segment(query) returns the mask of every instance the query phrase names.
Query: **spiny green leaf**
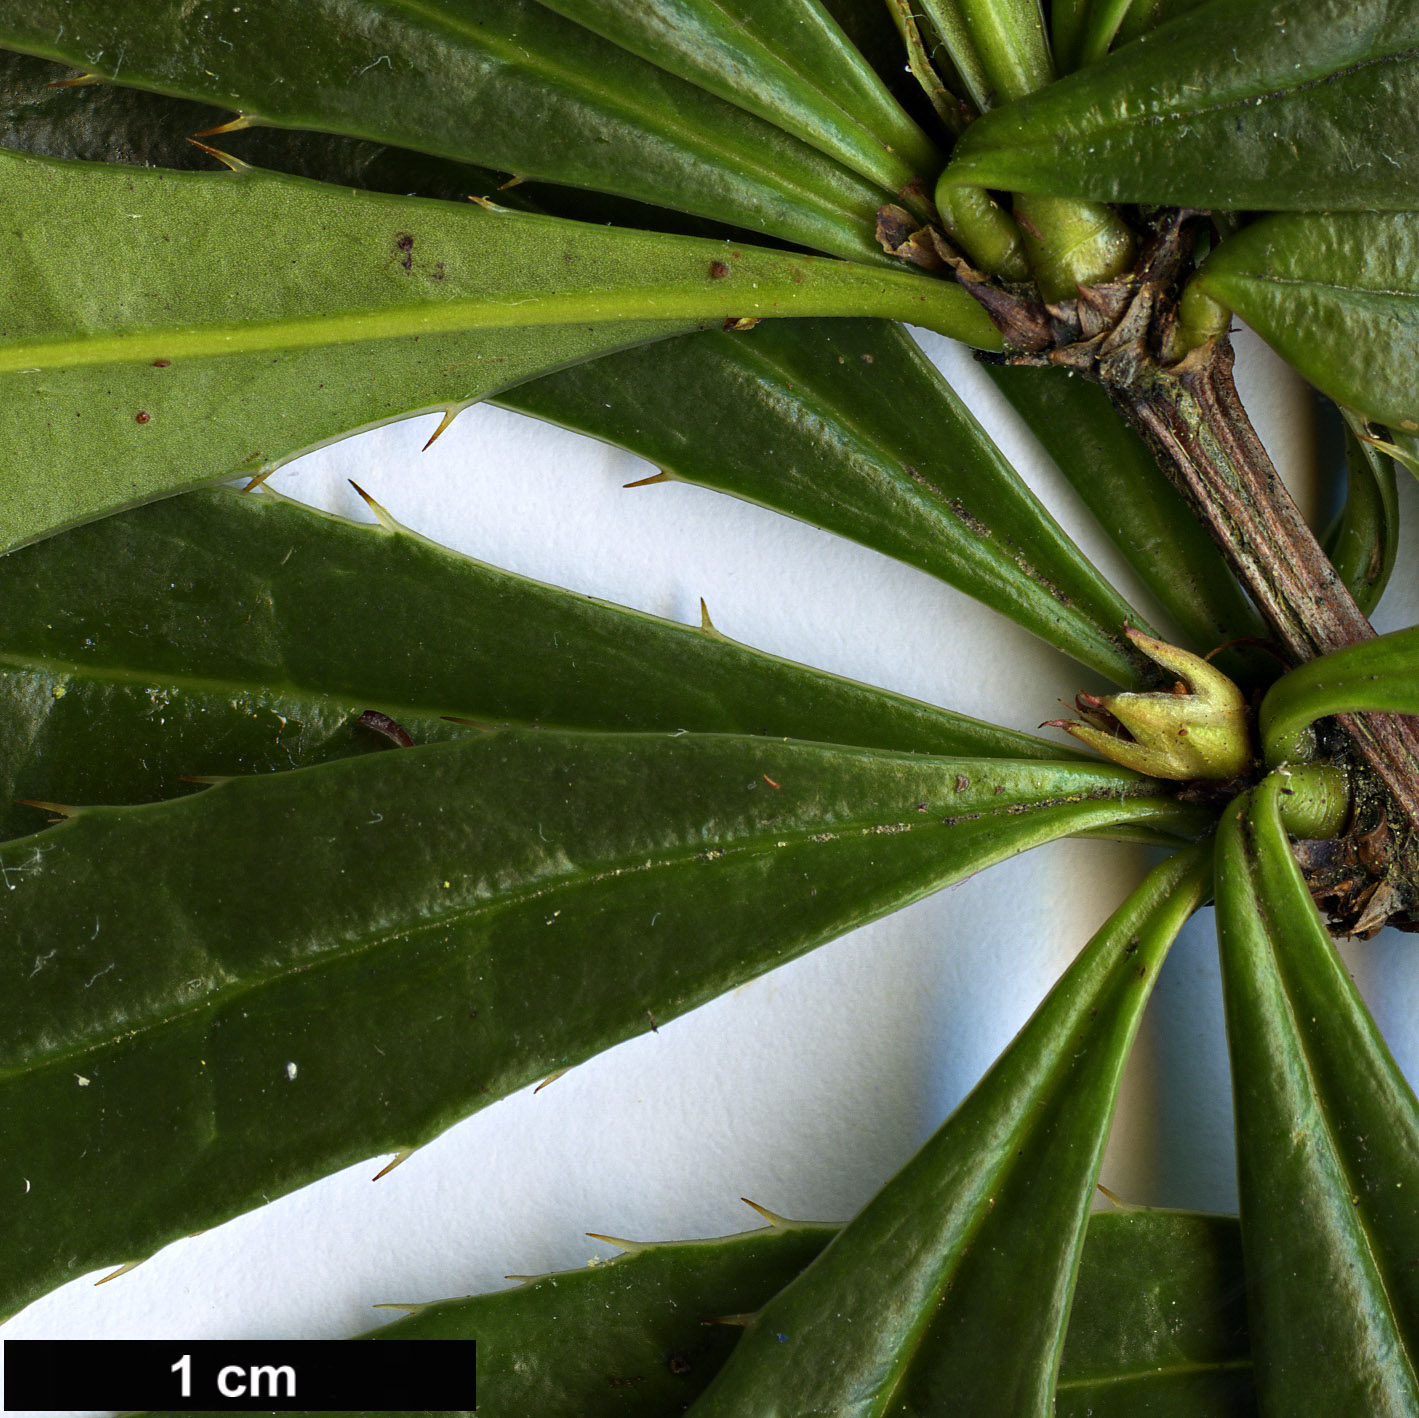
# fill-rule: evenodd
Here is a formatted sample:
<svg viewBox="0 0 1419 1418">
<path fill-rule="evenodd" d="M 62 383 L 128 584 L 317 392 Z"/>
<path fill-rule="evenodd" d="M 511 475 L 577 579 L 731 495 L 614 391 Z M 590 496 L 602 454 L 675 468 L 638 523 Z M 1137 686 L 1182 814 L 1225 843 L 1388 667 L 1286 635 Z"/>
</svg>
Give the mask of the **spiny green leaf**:
<svg viewBox="0 0 1419 1418">
<path fill-rule="evenodd" d="M 377 1340 L 478 1340 L 478 1414 L 485 1418 L 663 1418 L 697 1396 L 726 1358 L 739 1334 L 737 1326 L 704 1321 L 754 1312 L 800 1272 L 838 1231 L 836 1227 L 776 1220 L 771 1228 L 703 1241 L 639 1244 L 609 1261 L 529 1280 L 518 1288 L 462 1299 L 404 1306 L 413 1313 L 362 1337 Z M 1090 1216 L 1057 1389 L 1056 1418 L 1172 1418 L 1252 1418 L 1239 1228 L 1232 1217 L 1129 1209 Z"/>
<path fill-rule="evenodd" d="M 228 108 L 105 83 L 62 84 L 73 69 L 15 51 L 0 50 L 0 145 L 41 156 L 213 172 L 233 157 L 252 166 L 393 195 L 431 197 L 463 203 L 471 196 L 490 198 L 512 209 L 599 223 L 722 238 L 740 235 L 729 225 L 594 191 L 526 181 L 509 186 L 504 175 L 466 163 L 375 142 L 328 133 L 254 126 L 220 133 L 220 154 L 188 141 L 189 136 L 226 125 L 237 116 Z"/>
<path fill-rule="evenodd" d="M 728 1363 L 693 1409 L 694 1417 L 873 1418 L 880 1414 L 935 1414 L 953 1409 L 976 1418 L 1046 1418 L 1050 1411 L 1087 1215 L 1122 1069 L 1153 980 L 1173 937 L 1210 889 L 1210 848 L 1183 851 L 1159 866 L 1104 925 L 1008 1049 L 946 1123 L 807 1270 L 755 1316 Z"/>
<path fill-rule="evenodd" d="M 183 0 L 0 0 L 0 43 L 140 87 L 240 110 L 249 122 L 338 133 L 422 151 L 542 180 L 595 189 L 685 211 L 844 256 L 882 261 L 871 231 L 884 192 L 778 129 L 596 36 L 532 0 L 483 0 L 475 8 L 449 0 L 379 5 L 372 0 L 328 0 L 301 9 L 298 37 L 292 37 L 290 7 L 278 0 L 197 8 Z"/>
<path fill-rule="evenodd" d="M 1410 207 L 1419 175 L 1419 130 L 1412 119 L 1419 96 L 1419 0 L 1210 0 L 1092 66 L 973 123 L 957 148 L 948 172 L 962 185 L 1135 203 L 1271 210 L 1395 210 Z"/>
<path fill-rule="evenodd" d="M 907 755 L 725 735 L 633 735 L 509 731 L 223 783 L 195 797 L 140 807 L 86 809 L 57 828 L 0 847 L 0 1183 L 26 1202 L 0 1215 L 0 1311 L 9 1312 L 45 1289 L 107 1261 L 125 1262 L 376 1151 L 414 1147 L 486 1103 L 688 1009 L 837 934 L 1039 842 L 1090 828 L 1135 823 L 1195 828 L 1199 814 L 1159 795 L 1157 785 L 1109 767 Z"/>
<path fill-rule="evenodd" d="M 991 338 L 994 329 L 963 289 L 929 277 L 715 242 L 594 226 L 523 214 L 344 190 L 265 172 L 194 174 L 68 163 L 4 153 L 0 181 L 21 256 L 0 267 L 0 300 L 8 321 L 0 342 L 8 474 L 0 521 L 0 550 L 94 515 L 248 468 L 270 467 L 355 429 L 427 409 L 458 407 L 542 371 L 709 321 L 777 314 L 879 314 L 936 324 L 943 315 L 964 334 Z"/>
<path fill-rule="evenodd" d="M 530 581 L 451 553 L 396 527 L 357 526 L 270 495 L 198 491 L 83 526 L 0 559 L 0 836 L 36 831 L 44 818 L 17 798 L 71 804 L 134 803 L 179 795 L 183 777 L 275 771 L 386 748 L 388 741 L 360 721 L 365 710 L 383 712 L 421 744 L 474 732 L 445 718 L 566 728 L 750 733 L 927 753 L 1055 759 L 1068 755 L 1057 746 L 753 651 L 715 632 L 675 624 Z"/>
<path fill-rule="evenodd" d="M 550 7 L 634 53 L 790 133 L 889 192 L 900 192 L 912 183 L 932 185 L 943 161 L 933 144 L 905 114 L 818 0 L 739 0 L 731 6 L 723 0 L 544 0 Z"/>
<path fill-rule="evenodd" d="M 960 588 L 1120 684 L 1135 684 L 1146 670 L 1120 632 L 1142 619 L 1102 578 L 1005 461 L 992 441 L 906 333 L 881 321 L 787 321 L 753 331 L 753 340 L 711 332 L 605 358 L 525 384 L 497 402 L 631 449 L 679 479 L 729 492 L 836 532 L 923 569 Z"/>
<path fill-rule="evenodd" d="M 1419 1182 L 1419 1104 L 1391 1058 L 1314 908 L 1280 821 L 1282 775 L 1273 775 L 1226 814 L 1218 842 L 1218 921 L 1237 1129 L 1238 1167 L 1252 1343 L 1263 1412 L 1305 1418 L 1375 1418 L 1419 1412 L 1419 1273 L 1413 1264 L 1419 1237 L 1414 1200 Z"/>
<path fill-rule="evenodd" d="M 1419 354 L 1419 211 L 1278 214 L 1260 220 L 1219 245 L 1194 278 L 1200 290 L 1237 313 L 1310 382 L 1344 406 L 1408 434 L 1419 430 L 1419 403 L 1413 373 Z"/>
<path fill-rule="evenodd" d="M 1412 627 L 1346 647 L 1311 661 L 1287 673 L 1272 686 L 1261 703 L 1259 721 L 1266 761 L 1274 765 L 1308 758 L 1304 740 L 1305 730 L 1319 719 L 1344 712 L 1369 710 L 1419 714 L 1419 627 Z"/>
</svg>

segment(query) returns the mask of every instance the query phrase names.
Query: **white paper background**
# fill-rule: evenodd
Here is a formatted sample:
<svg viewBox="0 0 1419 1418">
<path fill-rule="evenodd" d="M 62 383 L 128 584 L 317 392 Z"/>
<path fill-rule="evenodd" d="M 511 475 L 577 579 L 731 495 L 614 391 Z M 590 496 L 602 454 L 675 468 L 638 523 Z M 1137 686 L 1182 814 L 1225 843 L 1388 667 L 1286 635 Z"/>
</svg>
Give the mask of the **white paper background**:
<svg viewBox="0 0 1419 1418">
<path fill-rule="evenodd" d="M 174 1245 L 108 1285 L 80 1278 L 0 1327 L 0 1338 L 311 1338 L 349 1336 L 394 1315 L 370 1308 L 381 1301 L 423 1301 L 499 1287 L 507 1276 L 575 1266 L 614 1253 L 586 1230 L 651 1240 L 721 1234 L 757 1225 L 741 1194 L 796 1219 L 847 1219 L 963 1097 L 1145 866 L 1144 850 L 1099 842 L 1061 842 L 999 867 L 853 935 L 576 1069 L 534 1097 L 525 1090 L 459 1125 L 375 1184 L 375 1159 L 203 1235 Z M 462 551 L 534 577 L 682 621 L 698 622 L 701 595 L 723 633 L 752 645 L 1021 729 L 1033 729 L 1091 678 L 1005 621 L 924 575 L 786 518 L 686 485 L 621 488 L 651 470 L 622 452 L 490 407 L 467 411 L 427 454 L 418 451 L 438 420 L 420 419 L 352 439 L 291 466 L 274 481 L 283 491 L 361 520 L 369 515 L 345 482 L 354 478 L 402 521 Z M 1190 923 L 1161 976 L 1135 1052 L 1101 1179 L 1134 1202 L 1231 1210 L 1235 1207 L 1229 1092 L 1209 911 Z M 1088 552 L 1146 614 L 1154 609 L 986 380 L 957 347 L 922 336 L 1010 457 Z M 1313 453 L 1311 405 L 1288 373 L 1243 335 L 1239 375 L 1252 413 L 1287 478 L 1301 477 Z M 1419 1060 L 1413 942 L 1392 934 L 1346 953 L 1410 1076 Z M 1413 558 L 1407 560 L 1379 618 L 1384 629 L 1419 619 Z"/>
</svg>

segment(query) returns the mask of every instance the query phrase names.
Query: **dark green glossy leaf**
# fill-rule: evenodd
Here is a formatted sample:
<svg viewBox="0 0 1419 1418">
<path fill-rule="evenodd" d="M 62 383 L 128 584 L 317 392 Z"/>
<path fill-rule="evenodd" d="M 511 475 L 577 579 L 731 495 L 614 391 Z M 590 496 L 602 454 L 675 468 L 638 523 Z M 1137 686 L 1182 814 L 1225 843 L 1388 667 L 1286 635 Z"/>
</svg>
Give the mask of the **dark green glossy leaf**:
<svg viewBox="0 0 1419 1418">
<path fill-rule="evenodd" d="M 1400 516 L 1395 464 L 1386 453 L 1346 428 L 1345 435 L 1346 492 L 1342 510 L 1324 541 L 1325 549 L 1341 579 L 1363 613 L 1368 616 L 1381 599 L 1395 565 L 1399 550 Z"/>
<path fill-rule="evenodd" d="M 513 209 L 580 220 L 729 239 L 744 234 L 732 226 L 597 192 L 529 181 L 508 188 L 503 174 L 457 161 L 355 138 L 303 130 L 251 127 L 221 134 L 221 153 L 261 168 L 394 195 L 429 197 L 462 203 L 472 196 L 486 197 Z M 235 116 L 229 109 L 105 83 L 63 84 L 73 69 L 14 51 L 0 50 L 0 145 L 43 156 L 214 172 L 224 165 L 212 150 L 188 142 L 189 135 L 229 123 Z"/>
<path fill-rule="evenodd" d="M 904 113 L 818 0 L 708 0 L 542 0 L 553 9 L 645 59 L 766 120 L 890 192 L 900 192 L 915 181 L 930 188 L 944 160 L 931 142 Z"/>
<path fill-rule="evenodd" d="M 1199 7 L 1205 0 L 1131 0 L 1119 29 L 1115 47 L 1132 41 L 1168 22 Z"/>
<path fill-rule="evenodd" d="M 1200 290 L 1237 313 L 1307 379 L 1341 405 L 1409 434 L 1419 429 L 1419 399 L 1412 373 L 1419 355 L 1419 212 L 1363 212 L 1359 213 L 1276 215 L 1260 220 L 1218 246 L 1194 278 Z"/>
<path fill-rule="evenodd" d="M 1051 7 L 1051 21 L 1056 63 L 1064 74 L 1098 62 L 1111 50 L 1141 36 L 1197 6 L 1200 0 L 1056 0 Z"/>
<path fill-rule="evenodd" d="M 1419 97 L 1419 0 L 1212 0 L 1109 56 L 1036 94 L 987 114 L 962 137 L 947 173 L 961 185 L 1136 203 L 1271 210 L 1397 210 L 1412 206 L 1419 170 L 1419 129 L 1412 120 Z"/>
<path fill-rule="evenodd" d="M 1218 843 L 1218 920 L 1236 1120 L 1243 1239 L 1249 1283 L 1249 1317 L 1261 1405 L 1266 1414 L 1348 1418 L 1378 1418 L 1419 1412 L 1419 1272 L 1413 1264 L 1419 1242 L 1414 1196 L 1419 1187 L 1419 1107 L 1362 1003 L 1314 907 L 1281 825 L 1282 775 L 1273 775 L 1225 817 Z"/>
<path fill-rule="evenodd" d="M 0 1311 L 8 1312 L 60 1281 L 109 1261 L 124 1262 L 373 1153 L 416 1146 L 494 1099 L 682 1012 L 837 934 L 1030 846 L 1070 832 L 1133 822 L 1186 828 L 1199 814 L 1158 795 L 1158 785 L 1109 767 L 907 755 L 728 735 L 567 734 L 541 730 L 505 732 L 225 782 L 198 796 L 140 807 L 86 809 L 57 828 L 0 847 L 0 1184 L 26 1201 L 0 1215 Z"/>
<path fill-rule="evenodd" d="M 751 1314 L 798 1274 L 837 1232 L 837 1227 L 778 1221 L 770 1228 L 712 1240 L 646 1244 L 618 1242 L 630 1249 L 611 1261 L 529 1280 L 518 1288 L 457 1300 L 402 1306 L 413 1313 L 362 1337 L 381 1340 L 477 1339 L 479 1414 L 486 1418 L 663 1418 L 695 1398 L 722 1364 L 740 1333 L 736 1326 L 704 1323 L 707 1318 Z M 1235 1217 L 1129 1210 L 1090 1216 L 1057 1389 L 1056 1418 L 1249 1418 L 1254 1415 L 1243 1295 L 1240 1236 Z"/>
<path fill-rule="evenodd" d="M 939 133 L 938 121 L 930 103 L 908 66 L 901 35 L 888 7 L 880 0 L 822 0 L 823 8 L 827 10 L 855 48 L 873 69 L 904 109 L 928 132 Z"/>
<path fill-rule="evenodd" d="M 844 535 L 929 572 L 974 596 L 1118 683 L 1136 684 L 1144 668 L 1120 632 L 1141 619 L 1100 576 L 1016 475 L 977 422 L 906 333 L 883 322 L 812 321 L 761 326 L 749 335 L 706 334 L 596 361 L 522 386 L 497 402 L 629 448 L 677 478 L 726 491 Z"/>
<path fill-rule="evenodd" d="M 1256 1410 L 1245 1310 L 1245 1287 L 1239 1231 L 1233 1218 L 1131 1209 L 1090 1216 L 1055 1393 L 1054 1418 L 1255 1418 Z"/>
<path fill-rule="evenodd" d="M 414 1307 L 414 1313 L 362 1336 L 373 1340 L 478 1340 L 478 1414 L 483 1418 L 658 1418 L 684 1411 L 724 1363 L 742 1332 L 737 1325 L 706 1322 L 751 1313 L 796 1277 L 837 1232 L 837 1227 L 786 1222 L 753 1232 L 702 1241 L 643 1245 L 617 1240 L 628 1252 L 585 1269 L 534 1278 L 516 1289 Z"/>
<path fill-rule="evenodd" d="M 837 254 L 880 261 L 872 224 L 882 191 L 778 129 L 601 39 L 532 0 L 448 0 L 392 5 L 366 0 L 319 0 L 293 11 L 279 0 L 250 0 L 242 6 L 195 7 L 183 0 L 41 0 L 0 2 L 0 43 L 133 85 L 242 111 L 251 122 L 345 134 L 482 165 L 527 177 L 600 190 L 686 211 Z"/>
<path fill-rule="evenodd" d="M 72 69 L 12 51 L 0 50 L 0 146 L 49 157 L 112 162 L 200 171 L 216 171 L 221 166 L 211 154 L 188 140 L 189 135 L 224 123 L 235 116 L 227 109 L 109 84 L 63 84 Z M 250 164 L 349 186 L 462 201 L 471 193 L 493 193 L 502 180 L 498 174 L 373 143 L 308 132 L 258 128 L 222 137 L 223 148 Z"/>
<path fill-rule="evenodd" d="M 11 153 L 0 157 L 0 183 L 18 254 L 0 270 L 0 304 L 8 314 L 0 349 L 7 465 L 6 499 L 0 506 L 0 549 L 86 518 L 250 467 L 270 467 L 357 428 L 441 406 L 455 408 L 550 368 L 725 317 L 777 314 L 875 314 L 938 323 L 933 313 L 966 320 L 959 333 L 994 335 L 982 311 L 961 288 L 925 276 L 701 240 L 340 189 L 265 172 L 197 174 L 51 161 Z"/>
<path fill-rule="evenodd" d="M 450 553 L 413 534 L 344 522 L 272 496 L 198 491 L 87 525 L 0 559 L 0 836 L 35 831 L 45 819 L 17 798 L 72 804 L 149 801 L 183 793 L 182 777 L 276 771 L 389 747 L 386 738 L 359 722 L 365 709 L 387 714 L 421 744 L 470 733 L 442 717 L 565 728 L 741 732 L 927 753 L 1057 759 L 1068 755 L 1056 746 L 753 651 L 714 632 L 678 625 L 537 583 Z"/>
<path fill-rule="evenodd" d="M 1210 889 L 1210 845 L 1183 851 L 1158 866 L 1094 937 L 1005 1053 L 934 1136 L 804 1273 L 755 1315 L 733 1355 L 692 1411 L 696 1417 L 873 1418 L 880 1414 L 968 1413 L 974 1418 L 1048 1418 L 1088 1212 L 1124 1062 L 1153 980 L 1173 937 Z"/>
<path fill-rule="evenodd" d="M 1412 627 L 1346 647 L 1308 662 L 1286 674 L 1271 687 L 1262 701 L 1259 718 L 1265 756 L 1271 765 L 1307 758 L 1305 731 L 1319 719 L 1342 712 L 1369 710 L 1419 714 L 1419 627 Z"/>
<path fill-rule="evenodd" d="M 1216 547 L 1167 478 L 1140 437 L 1122 421 L 1102 387 L 1059 370 L 985 366 L 997 386 L 1022 417 L 1118 549 L 1198 650 L 1209 651 L 1224 641 L 1263 633 L 1261 622 Z M 1241 667 L 1227 664 L 1228 673 Z"/>
</svg>

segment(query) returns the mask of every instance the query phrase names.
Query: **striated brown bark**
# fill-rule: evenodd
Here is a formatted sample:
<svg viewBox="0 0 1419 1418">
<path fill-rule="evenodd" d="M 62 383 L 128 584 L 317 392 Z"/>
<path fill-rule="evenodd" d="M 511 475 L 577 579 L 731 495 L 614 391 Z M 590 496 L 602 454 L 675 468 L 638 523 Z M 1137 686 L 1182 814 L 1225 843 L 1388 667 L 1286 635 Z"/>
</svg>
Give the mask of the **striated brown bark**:
<svg viewBox="0 0 1419 1418">
<path fill-rule="evenodd" d="M 1128 388 L 1112 390 L 1119 407 L 1150 443 L 1166 472 L 1206 527 L 1293 661 L 1300 663 L 1375 635 L 1299 512 L 1243 410 L 1232 379 L 1232 351 L 1225 340 L 1213 347 L 1195 352 L 1172 370 L 1152 368 Z M 1358 756 L 1384 787 L 1390 800 L 1389 821 L 1409 829 L 1398 834 L 1409 884 L 1417 880 L 1414 842 L 1419 839 L 1419 724 L 1410 716 L 1369 713 L 1338 717 Z M 1405 909 L 1412 917 L 1419 903 L 1411 884 Z"/>
<path fill-rule="evenodd" d="M 1179 209 L 1160 217 L 1131 274 L 1094 286 L 1079 286 L 1077 299 L 1046 305 L 1032 289 L 1002 285 L 970 267 L 936 232 L 928 233 L 941 260 L 986 309 L 1006 340 L 1008 362 L 1068 368 L 1103 385 L 1125 418 L 1148 441 L 1161 466 L 1207 530 L 1295 665 L 1376 635 L 1291 499 L 1242 406 L 1232 378 L 1233 352 L 1225 335 L 1188 350 L 1176 326 L 1177 297 L 1191 269 L 1194 220 L 1207 214 Z M 1419 929 L 1419 718 L 1369 713 L 1336 718 L 1366 773 L 1357 787 L 1357 831 L 1389 843 L 1387 863 L 1365 865 L 1384 885 L 1398 922 Z M 916 262 L 922 232 L 911 232 L 912 253 L 904 248 L 910 224 L 884 208 L 883 245 Z"/>
</svg>

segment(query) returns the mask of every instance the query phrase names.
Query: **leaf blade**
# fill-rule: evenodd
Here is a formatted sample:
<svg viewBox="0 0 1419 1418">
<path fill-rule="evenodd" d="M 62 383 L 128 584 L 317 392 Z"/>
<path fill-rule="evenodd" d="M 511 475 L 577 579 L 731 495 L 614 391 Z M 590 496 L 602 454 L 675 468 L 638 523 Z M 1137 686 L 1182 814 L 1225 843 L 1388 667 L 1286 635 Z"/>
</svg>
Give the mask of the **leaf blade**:
<svg viewBox="0 0 1419 1418">
<path fill-rule="evenodd" d="M 926 277 L 716 243 L 341 189 L 269 173 L 192 174 L 77 164 L 6 154 L 0 164 L 10 214 L 27 230 L 24 256 L 0 271 L 9 324 L 0 352 L 13 476 L 0 517 L 0 550 L 115 507 L 279 462 L 361 427 L 435 408 L 455 409 L 521 379 L 614 348 L 740 315 L 879 312 L 931 320 L 933 309 L 957 311 L 982 338 L 989 323 L 963 291 Z M 231 243 L 225 232 L 262 230 L 264 243 Z M 115 228 L 133 236 L 122 243 L 108 239 Z M 172 261 L 174 241 L 190 263 Z"/>
<path fill-rule="evenodd" d="M 782 1221 L 767 1229 L 703 1241 L 640 1244 L 607 1262 L 529 1280 L 516 1289 L 410 1307 L 414 1312 L 360 1337 L 375 1340 L 479 1340 L 479 1412 L 486 1418 L 522 1418 L 533 1411 L 546 1418 L 655 1418 L 694 1397 L 717 1371 L 738 1334 L 734 1326 L 706 1324 L 707 1318 L 753 1313 L 804 1268 L 840 1228 Z M 1156 1407 L 1181 1383 L 1166 1361 L 1186 1355 L 1197 1400 L 1178 1412 L 1192 1418 L 1246 1418 L 1256 1410 L 1247 1400 L 1249 1381 L 1239 1232 L 1235 1218 L 1184 1213 L 1130 1211 L 1092 1214 L 1082 1258 L 1058 1401 L 1061 1418 L 1083 1418 L 1085 1402 L 1097 1418 L 1115 1418 L 1109 1390 L 1132 1384 L 1129 1413 L 1175 1411 Z"/>
<path fill-rule="evenodd" d="M 1211 0 L 1037 95 L 987 114 L 962 138 L 947 174 L 956 183 L 1097 200 L 1269 211 L 1391 209 L 1407 207 L 1419 166 L 1411 114 L 1419 83 L 1419 6 L 1374 0 Z"/>
<path fill-rule="evenodd" d="M 1143 667 L 1121 631 L 1142 618 L 1109 586 L 1016 475 L 982 428 L 906 334 L 879 321 L 806 321 L 759 328 L 748 341 L 711 333 L 610 357 L 528 383 L 496 399 L 501 405 L 567 426 L 635 452 L 677 478 L 725 491 L 833 531 L 922 569 L 968 593 L 1118 683 L 1136 683 Z"/>
<path fill-rule="evenodd" d="M 1218 920 L 1229 1045 L 1232 1054 L 1244 1249 L 1251 1288 L 1249 1310 L 1259 1392 L 1267 1412 L 1370 1414 L 1411 1412 L 1418 1403 L 1419 1284 L 1412 1273 L 1415 1218 L 1404 1192 L 1419 1184 L 1419 1108 L 1341 964 L 1293 858 L 1280 819 L 1281 778 L 1274 774 L 1225 817 L 1218 841 Z M 1332 1304 L 1316 1305 L 1320 1293 L 1333 1297 Z"/>
<path fill-rule="evenodd" d="M 651 4 L 611 0 L 543 0 L 560 13 L 637 54 L 781 128 L 889 192 L 901 192 L 913 182 L 931 184 L 943 161 L 930 139 L 908 118 L 826 11 L 813 0 L 775 0 L 774 4 L 736 5 L 731 13 L 721 0 L 656 0 Z"/>
<path fill-rule="evenodd" d="M 0 994 L 0 1168 L 33 1204 L 1 1217 L 0 1280 L 6 1312 L 67 1277 L 114 1259 L 129 1260 L 351 1161 L 419 1144 L 481 1105 L 648 1027 L 702 1002 L 803 949 L 1038 841 L 1108 823 L 1189 821 L 1145 781 L 1100 767 L 936 759 L 729 736 L 583 735 L 512 731 L 225 783 L 194 798 L 136 808 L 87 810 L 52 831 L 0 846 L 5 988 Z M 261 931 L 252 933 L 250 882 L 261 880 Z"/>
<path fill-rule="evenodd" d="M 754 1318 L 734 1354 L 693 1410 L 697 1416 L 830 1413 L 855 1418 L 892 1412 L 933 1413 L 950 1402 L 975 1415 L 1049 1415 L 1086 1218 L 1121 1070 L 1153 976 L 1174 935 L 1207 893 L 1211 871 L 1205 848 L 1193 848 L 1161 864 L 1103 926 L 1009 1048 L 946 1123 L 805 1272 Z"/>
<path fill-rule="evenodd" d="M 256 0 L 240 10 L 197 11 L 177 0 L 126 10 L 109 4 L 59 1 L 32 6 L 10 3 L 0 10 L 0 43 L 166 94 L 238 108 L 251 122 L 332 132 L 405 147 L 527 177 L 614 193 L 859 259 L 881 260 L 871 229 L 881 191 L 772 126 L 635 57 L 530 0 L 490 0 L 475 11 L 447 0 L 377 5 L 365 0 L 326 0 L 304 9 L 297 24 L 276 0 Z"/>
<path fill-rule="evenodd" d="M 1410 434 L 1419 428 L 1419 404 L 1407 372 L 1419 354 L 1419 292 L 1413 274 L 1419 266 L 1419 211 L 1273 215 L 1260 220 L 1218 246 L 1194 277 L 1199 289 L 1236 312 L 1308 380 L 1342 405 Z"/>
<path fill-rule="evenodd" d="M 1419 714 L 1419 691 L 1416 687 L 1415 668 L 1419 660 L 1419 627 L 1412 627 L 1342 648 L 1288 672 L 1267 691 L 1259 710 L 1259 724 L 1267 763 L 1275 766 L 1287 761 L 1305 761 L 1309 754 L 1304 741 L 1307 729 L 1318 720 L 1338 713 L 1369 710 Z"/>
<path fill-rule="evenodd" d="M 446 719 L 570 729 L 736 732 L 938 754 L 1059 759 L 1054 745 L 766 655 L 714 633 L 670 623 L 499 571 L 400 530 L 344 522 L 270 495 L 210 489 L 84 525 L 0 561 L 0 836 L 35 831 L 42 818 L 18 798 L 71 804 L 140 803 L 181 793 L 180 778 L 273 772 L 382 749 L 386 742 L 360 722 L 367 708 L 388 715 L 421 744 L 479 732 Z"/>
</svg>

